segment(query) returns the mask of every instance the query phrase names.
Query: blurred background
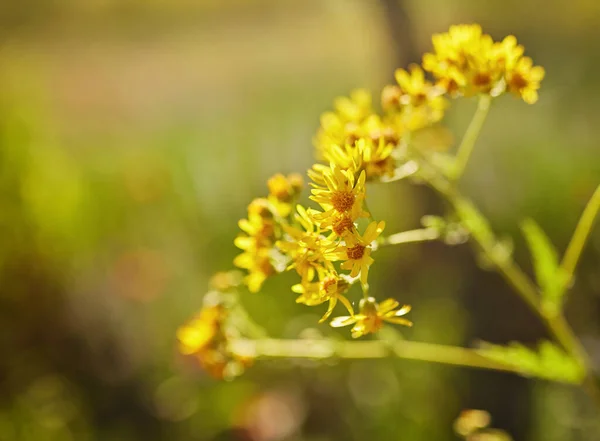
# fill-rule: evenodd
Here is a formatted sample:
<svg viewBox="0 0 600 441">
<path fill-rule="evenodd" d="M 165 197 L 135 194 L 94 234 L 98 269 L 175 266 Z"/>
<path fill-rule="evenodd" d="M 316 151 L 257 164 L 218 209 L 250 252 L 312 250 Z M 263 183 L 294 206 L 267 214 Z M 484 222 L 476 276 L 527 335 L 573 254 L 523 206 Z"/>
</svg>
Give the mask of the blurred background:
<svg viewBox="0 0 600 441">
<path fill-rule="evenodd" d="M 587 397 L 575 388 L 501 374 L 397 360 L 313 363 L 285 361 L 260 362 L 232 383 L 215 381 L 176 354 L 175 330 L 199 308 L 211 273 L 232 267 L 236 223 L 253 197 L 266 194 L 265 180 L 276 172 L 303 172 L 313 162 L 311 140 L 322 112 L 331 108 L 333 99 L 359 86 L 376 91 L 392 81 L 394 68 L 416 61 L 430 48 L 430 34 L 447 30 L 449 24 L 478 22 L 497 39 L 514 33 L 536 63 L 547 68 L 538 103 L 532 107 L 508 96 L 495 102 L 462 185 L 489 217 L 498 232 L 515 238 L 516 258 L 530 271 L 529 257 L 516 225 L 527 215 L 538 221 L 562 252 L 588 198 L 600 181 L 600 75 L 600 3 L 594 0 L 549 1 L 285 0 L 5 0 L 0 3 L 0 399 L 0 441 L 223 440 L 277 441 L 298 440 L 453 440 L 452 422 L 464 407 L 490 410 L 495 426 L 509 431 L 519 440 L 600 440 L 599 419 Z M 481 270 L 468 245 L 450 248 L 438 243 L 384 249 L 372 271 L 372 292 L 412 304 L 415 327 L 402 333 L 411 340 L 468 346 L 480 339 L 500 343 L 516 340 L 532 343 L 546 337 L 544 329 L 496 274 Z M 600 367 L 600 227 L 596 229 L 586 250 L 567 306 L 567 316 Z M 305 327 L 314 327 L 320 311 L 295 304 L 289 288 L 294 279 L 284 276 L 268 281 L 262 293 L 243 297 L 248 309 L 273 335 L 294 338 Z M 374 217 L 388 221 L 388 231 L 417 228 L 422 214 L 441 214 L 443 205 L 426 189 L 399 183 L 370 188 Z M 452 110 L 447 122 L 458 138 L 470 119 L 475 103 L 466 100 Z M 323 324 L 318 332 L 333 333 Z"/>
</svg>

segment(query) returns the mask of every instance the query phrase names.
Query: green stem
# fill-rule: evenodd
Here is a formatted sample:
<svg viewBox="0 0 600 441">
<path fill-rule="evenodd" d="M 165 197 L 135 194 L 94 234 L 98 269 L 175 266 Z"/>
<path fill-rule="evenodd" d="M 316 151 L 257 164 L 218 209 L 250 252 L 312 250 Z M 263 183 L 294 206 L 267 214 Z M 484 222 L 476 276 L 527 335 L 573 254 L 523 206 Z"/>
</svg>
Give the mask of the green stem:
<svg viewBox="0 0 600 441">
<path fill-rule="evenodd" d="M 512 259 L 505 256 L 500 258 L 493 248 L 497 241 L 491 231 L 469 228 L 470 222 L 465 217 L 464 205 L 475 206 L 458 192 L 453 184 L 443 177 L 439 171 L 425 162 L 422 166 L 424 179 L 449 202 L 487 259 L 492 262 L 499 272 L 528 306 L 542 321 L 554 339 L 585 369 L 586 375 L 584 385 L 589 394 L 600 404 L 600 388 L 594 380 L 589 357 L 585 350 L 562 314 L 551 316 L 546 315 L 541 305 L 539 292 L 536 286 L 525 273 Z M 591 225 L 590 214 L 585 214 L 592 211 L 595 204 L 596 193 L 589 204 L 592 208 L 586 209 L 582 218 L 586 218 L 584 225 Z M 590 227 L 587 226 L 585 236 Z"/>
<path fill-rule="evenodd" d="M 230 341 L 231 351 L 255 358 L 295 358 L 328 359 L 332 358 L 345 359 L 376 359 L 392 357 L 403 359 L 438 363 L 451 365 L 517 373 L 521 373 L 518 368 L 491 360 L 479 354 L 476 350 L 460 347 L 411 341 L 385 342 L 380 340 L 362 341 L 306 340 L 270 339 L 254 340 L 239 340 Z"/>
<path fill-rule="evenodd" d="M 600 186 L 598 186 L 585 208 L 580 218 L 574 233 L 563 258 L 561 266 L 568 276 L 567 285 L 571 282 L 577 264 L 592 228 L 596 217 L 600 209 Z"/>
<path fill-rule="evenodd" d="M 451 178 L 455 180 L 459 179 L 462 175 L 471 155 L 480 132 L 489 111 L 491 100 L 491 95 L 483 94 L 479 97 L 477 109 L 464 135 L 456 155 L 455 166 Z"/>
<path fill-rule="evenodd" d="M 418 229 L 401 232 L 393 234 L 382 239 L 378 246 L 398 245 L 399 244 L 421 242 L 436 240 L 440 238 L 440 233 L 437 229 L 431 228 L 427 228 L 423 229 Z"/>
</svg>

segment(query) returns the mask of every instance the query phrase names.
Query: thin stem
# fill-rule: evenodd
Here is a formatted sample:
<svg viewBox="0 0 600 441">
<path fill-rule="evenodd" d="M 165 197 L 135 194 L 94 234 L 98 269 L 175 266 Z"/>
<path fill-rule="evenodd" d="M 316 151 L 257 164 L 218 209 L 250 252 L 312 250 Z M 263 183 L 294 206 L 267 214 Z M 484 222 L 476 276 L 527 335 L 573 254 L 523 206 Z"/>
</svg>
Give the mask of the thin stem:
<svg viewBox="0 0 600 441">
<path fill-rule="evenodd" d="M 383 238 L 379 244 L 379 246 L 397 245 L 399 244 L 421 242 L 436 240 L 440 238 L 440 234 L 439 230 L 432 228 L 427 228 L 423 229 L 417 229 L 396 233 Z"/>
<path fill-rule="evenodd" d="M 452 174 L 452 178 L 456 180 L 461 177 L 468 162 L 484 122 L 488 114 L 491 102 L 491 95 L 483 94 L 479 97 L 477 109 L 464 135 L 456 155 L 455 167 Z"/>
<path fill-rule="evenodd" d="M 391 357 L 403 359 L 429 362 L 491 370 L 520 373 L 518 368 L 491 360 L 481 355 L 475 350 L 461 347 L 410 341 L 386 342 L 380 340 L 364 341 L 303 340 L 273 339 L 251 340 L 240 340 L 230 341 L 230 348 L 235 352 L 257 358 L 295 358 L 328 359 L 332 358 L 345 359 L 377 359 Z"/>
<path fill-rule="evenodd" d="M 555 316 L 549 316 L 545 314 L 540 302 L 540 295 L 536 286 L 525 273 L 511 258 L 499 257 L 495 251 L 494 246 L 497 242 L 491 231 L 478 231 L 469 228 L 469 219 L 464 218 L 465 213 L 463 208 L 466 203 L 473 206 L 466 198 L 462 197 L 453 184 L 443 177 L 440 172 L 425 161 L 423 177 L 430 185 L 450 202 L 463 223 L 479 246 L 487 259 L 492 262 L 501 274 L 530 308 L 543 322 L 552 336 L 586 371 L 584 385 L 589 394 L 600 404 L 600 388 L 594 380 L 591 370 L 591 362 L 587 353 L 562 314 Z M 587 219 L 583 223 L 589 227 L 582 227 L 586 238 L 594 218 L 591 213 L 595 214 L 594 206 L 598 203 L 596 199 L 597 190 L 589 204 L 582 217 Z"/>
<path fill-rule="evenodd" d="M 574 233 L 563 258 L 561 266 L 568 276 L 567 286 L 572 279 L 577 264 L 592 228 L 596 217 L 600 209 L 600 186 L 598 186 L 585 208 L 580 218 Z"/>
</svg>

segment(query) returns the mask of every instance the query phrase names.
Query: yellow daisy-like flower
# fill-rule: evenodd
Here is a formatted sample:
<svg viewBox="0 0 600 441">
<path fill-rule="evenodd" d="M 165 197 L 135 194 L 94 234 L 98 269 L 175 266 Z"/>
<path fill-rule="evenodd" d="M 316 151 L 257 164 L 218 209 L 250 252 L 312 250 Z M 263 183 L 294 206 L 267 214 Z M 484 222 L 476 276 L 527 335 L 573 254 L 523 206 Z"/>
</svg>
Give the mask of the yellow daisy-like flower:
<svg viewBox="0 0 600 441">
<path fill-rule="evenodd" d="M 379 137 L 378 141 L 375 141 L 371 138 L 361 138 L 354 144 L 345 144 L 344 146 L 332 145 L 329 150 L 325 152 L 325 159 L 334 164 L 343 170 L 354 170 L 366 172 L 366 180 L 370 180 L 380 178 L 384 176 L 392 176 L 396 167 L 396 161 L 392 156 L 392 152 L 396 144 L 387 142 L 384 137 Z"/>
<path fill-rule="evenodd" d="M 342 171 L 339 167 L 332 163 L 329 169 L 324 172 L 322 176 L 325 185 L 313 184 L 312 196 L 309 198 L 318 203 L 325 211 L 322 213 L 314 215 L 315 220 L 324 221 L 332 218 L 337 214 L 347 214 L 353 221 L 361 217 L 367 217 L 370 215 L 363 208 L 363 203 L 366 193 L 365 185 L 366 175 L 364 171 L 360 172 L 358 179 L 355 179 L 355 175 L 352 169 Z M 326 228 L 323 224 L 320 228 Z"/>
<path fill-rule="evenodd" d="M 345 270 L 350 270 L 350 277 L 357 277 L 360 273 L 361 283 L 367 286 L 369 268 L 374 261 L 370 256 L 372 243 L 380 236 L 385 227 L 385 221 L 373 222 L 369 224 L 365 231 L 364 235 L 361 236 L 357 233 L 345 237 L 346 245 L 338 248 L 335 253 L 335 258 L 345 261 L 341 264 L 341 268 Z"/>
<path fill-rule="evenodd" d="M 228 316 L 228 312 L 222 304 L 203 307 L 199 313 L 187 323 L 179 328 L 177 332 L 177 338 L 179 342 L 179 350 L 184 355 L 194 356 L 204 370 L 214 377 L 221 379 L 226 377 L 228 371 L 233 370 L 239 373 L 253 361 L 249 358 L 240 356 L 231 352 L 228 347 L 229 333 L 226 329 L 226 323 Z"/>
<path fill-rule="evenodd" d="M 348 282 L 341 278 L 334 271 L 318 282 L 297 284 L 292 287 L 292 291 L 301 295 L 295 301 L 308 306 L 319 305 L 329 301 L 328 309 L 319 322 L 323 322 L 330 316 L 338 302 L 342 303 L 351 315 L 355 314 L 351 304 L 344 294 L 351 286 Z"/>
<path fill-rule="evenodd" d="M 334 102 L 334 112 L 327 112 L 322 115 L 320 120 L 321 126 L 315 139 L 315 144 L 319 153 L 327 148 L 330 144 L 344 144 L 350 137 L 354 137 L 359 129 L 362 123 L 372 112 L 372 100 L 370 92 L 364 89 L 359 89 L 351 92 L 350 97 L 338 97 Z"/>
<path fill-rule="evenodd" d="M 540 83 L 545 75 L 545 71 L 543 67 L 539 66 L 533 66 L 532 58 L 524 57 L 518 60 L 513 67 L 506 72 L 506 79 L 507 89 L 512 93 L 522 98 L 526 103 L 531 104 L 535 103 L 538 99 L 538 93 L 537 91 L 540 87 Z"/>
<path fill-rule="evenodd" d="M 271 263 L 270 254 L 275 236 L 275 229 L 276 225 L 269 207 L 269 201 L 263 198 L 259 198 L 252 201 L 248 208 L 248 218 L 240 220 L 238 224 L 243 233 L 238 236 L 234 241 L 235 246 L 245 251 L 234 259 L 234 263 L 237 267 L 248 270 L 248 274 L 243 280 L 251 292 L 258 292 L 265 280 L 276 272 L 275 269 Z"/>
<path fill-rule="evenodd" d="M 399 135 L 390 123 L 382 120 L 380 116 L 374 113 L 371 104 L 372 99 L 370 92 L 362 89 L 351 92 L 351 98 L 341 97 L 334 102 L 335 111 L 323 113 L 320 120 L 321 124 L 314 141 L 317 152 L 317 157 L 322 160 L 329 161 L 328 154 L 331 147 L 335 145 L 342 146 L 347 144 L 353 146 L 359 139 L 366 138 L 373 140 L 377 145 L 382 137 L 386 145 L 390 144 L 395 145 L 399 142 Z"/>
<path fill-rule="evenodd" d="M 354 325 L 351 331 L 353 338 L 357 338 L 367 334 L 374 333 L 380 330 L 385 322 L 407 326 L 412 326 L 412 322 L 402 317 L 412 309 L 409 305 L 405 305 L 398 309 L 400 305 L 399 302 L 393 299 L 388 299 L 378 304 L 374 298 L 369 297 L 360 301 L 359 308 L 359 313 L 355 315 L 336 317 L 331 322 L 331 327 L 341 327 L 350 325 Z"/>
<path fill-rule="evenodd" d="M 400 131 L 406 130 L 415 131 L 437 122 L 443 118 L 447 103 L 443 96 L 444 90 L 426 80 L 423 70 L 418 65 L 412 64 L 409 71 L 402 69 L 396 70 L 395 75 L 398 86 L 386 86 L 382 93 L 382 107 L 388 112 Z"/>
<path fill-rule="evenodd" d="M 267 183 L 269 190 L 268 200 L 273 208 L 279 216 L 286 217 L 291 213 L 294 201 L 298 196 L 302 190 L 303 184 L 303 177 L 296 173 L 288 175 L 287 177 L 279 173 L 270 178 Z"/>
<path fill-rule="evenodd" d="M 223 316 L 224 310 L 220 304 L 215 306 L 203 308 L 197 315 L 185 325 L 179 328 L 177 332 L 177 337 L 179 341 L 179 349 L 182 354 L 188 355 L 202 351 L 205 348 L 213 341 L 218 331 L 219 323 Z"/>
<path fill-rule="evenodd" d="M 490 35 L 483 34 L 480 25 L 451 25 L 449 32 L 432 36 L 434 51 L 423 56 L 423 68 L 433 74 L 437 79 L 439 84 L 451 95 L 459 95 L 470 96 L 481 93 L 497 96 L 507 90 L 520 97 L 527 103 L 534 103 L 537 99 L 537 91 L 544 76 L 544 69 L 538 66 L 534 67 L 531 58 L 523 57 L 524 47 L 518 44 L 514 36 L 508 36 L 501 42 L 494 42 Z"/>
<path fill-rule="evenodd" d="M 498 65 L 494 57 L 494 43 L 492 37 L 482 33 L 481 25 L 474 24 L 470 25 L 455 25 L 450 27 L 449 32 L 440 34 L 435 34 L 432 38 L 435 53 L 426 53 L 423 58 L 423 68 L 431 73 L 439 80 L 439 84 L 444 87 L 447 92 L 453 95 L 459 94 L 470 96 L 480 93 L 489 93 L 502 77 L 502 70 L 498 69 Z"/>
<path fill-rule="evenodd" d="M 248 271 L 248 275 L 244 277 L 244 281 L 250 292 L 255 293 L 259 291 L 267 278 L 273 275 L 277 272 L 271 261 L 270 248 L 260 248 L 253 250 L 249 250 L 237 256 L 234 260 L 234 265 Z"/>
<path fill-rule="evenodd" d="M 277 248 L 293 262 L 286 269 L 295 269 L 302 279 L 303 283 L 310 282 L 317 276 L 321 279 L 324 274 L 333 270 L 333 266 L 330 255 L 335 250 L 336 244 L 324 237 L 311 216 L 304 207 L 298 204 L 296 219 L 301 228 L 289 225 L 283 226 L 286 236 L 281 240 L 276 243 Z"/>
</svg>

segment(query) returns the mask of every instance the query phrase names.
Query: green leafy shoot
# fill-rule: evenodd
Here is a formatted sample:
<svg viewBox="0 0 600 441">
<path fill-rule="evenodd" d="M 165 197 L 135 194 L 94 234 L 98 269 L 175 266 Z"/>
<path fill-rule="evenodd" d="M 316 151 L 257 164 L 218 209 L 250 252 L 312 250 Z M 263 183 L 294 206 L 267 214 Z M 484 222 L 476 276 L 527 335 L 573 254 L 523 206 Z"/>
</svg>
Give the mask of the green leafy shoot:
<svg viewBox="0 0 600 441">
<path fill-rule="evenodd" d="M 541 291 L 542 297 L 542 305 L 544 312 L 550 316 L 555 316 L 560 312 L 567 286 L 568 276 L 565 272 L 559 265 L 559 260 L 557 251 L 547 236 L 538 224 L 533 219 L 527 219 L 522 222 L 521 227 L 522 230 L 532 255 L 536 279 Z"/>
<path fill-rule="evenodd" d="M 584 368 L 574 359 L 554 344 L 548 341 L 542 341 L 539 345 L 537 351 L 529 348 L 517 342 L 511 342 L 508 346 L 496 345 L 484 342 L 479 350 L 479 354 L 487 358 L 516 368 L 523 376 L 540 378 L 559 382 L 579 384 L 583 381 L 585 374 Z"/>
</svg>

